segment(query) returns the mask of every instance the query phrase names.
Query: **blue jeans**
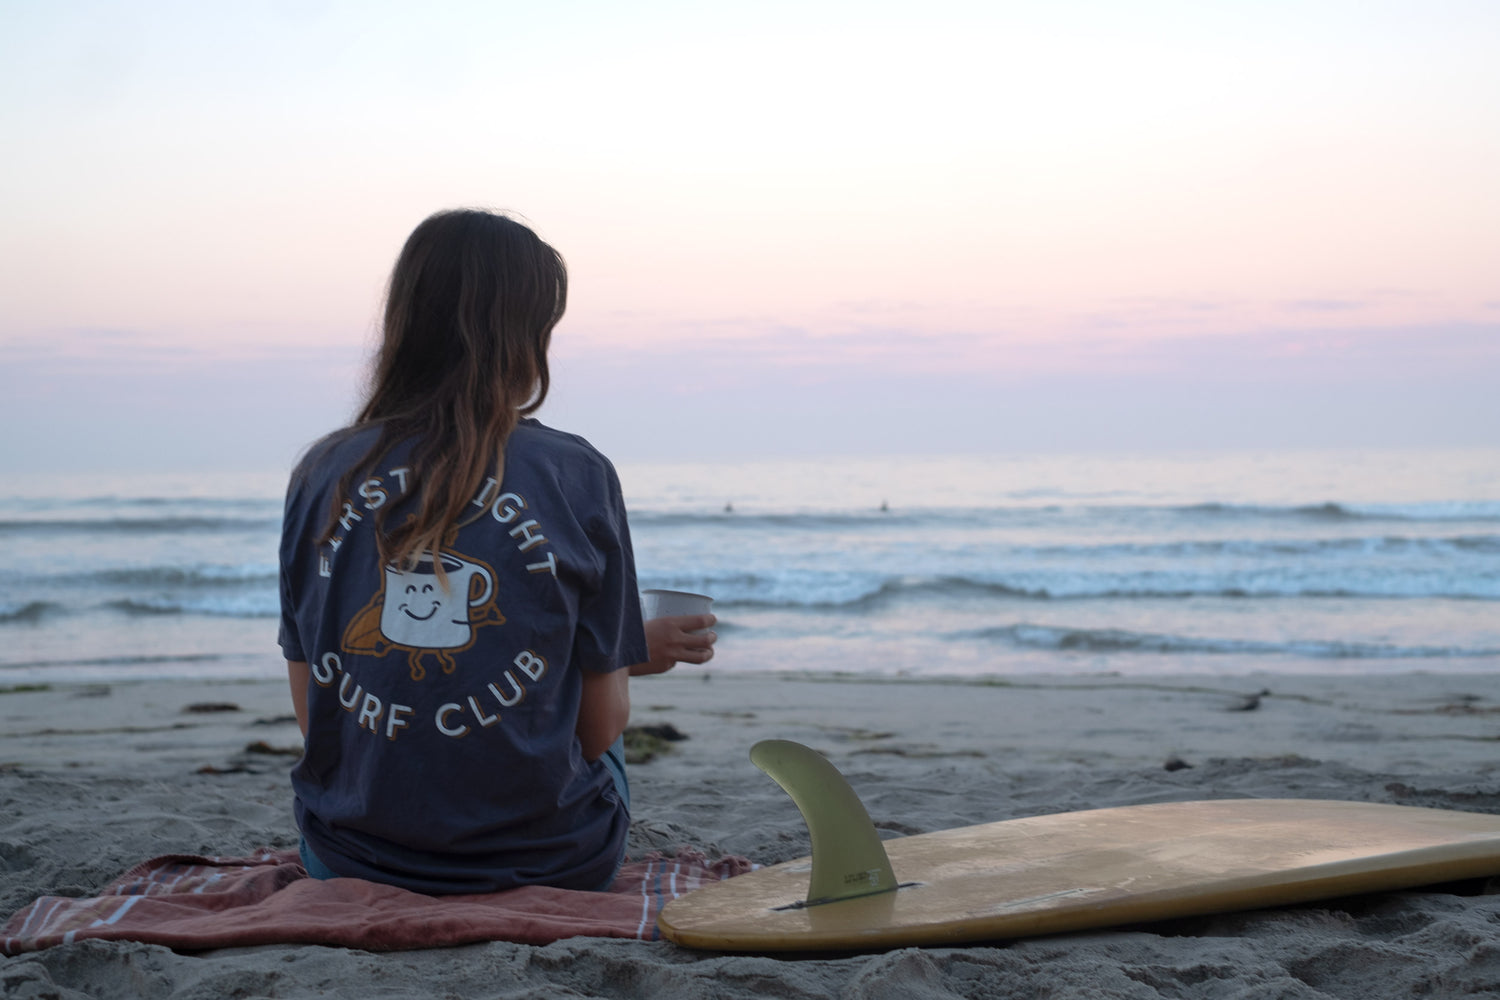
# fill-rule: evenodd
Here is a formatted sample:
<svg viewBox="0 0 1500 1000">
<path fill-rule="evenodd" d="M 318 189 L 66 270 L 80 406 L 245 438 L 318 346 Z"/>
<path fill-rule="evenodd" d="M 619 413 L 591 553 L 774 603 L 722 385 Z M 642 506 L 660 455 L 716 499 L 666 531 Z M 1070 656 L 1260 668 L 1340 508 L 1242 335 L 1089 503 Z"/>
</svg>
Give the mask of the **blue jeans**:
<svg viewBox="0 0 1500 1000">
<path fill-rule="evenodd" d="M 326 866 L 311 850 L 304 836 L 300 839 L 299 848 L 300 861 L 310 877 L 321 880 L 331 879 L 341 877 Z"/>
<path fill-rule="evenodd" d="M 622 734 L 606 751 L 599 761 L 608 769 L 615 784 L 617 792 L 621 801 L 628 810 L 630 806 L 630 790 L 625 768 L 625 754 Z"/>
<path fill-rule="evenodd" d="M 630 791 L 625 769 L 625 757 L 623 737 L 618 737 L 600 759 L 610 774 L 622 803 L 629 809 L 630 803 Z M 303 836 L 299 844 L 299 853 L 302 864 L 308 875 L 316 879 L 324 880 L 341 877 L 325 865 L 312 851 Z M 616 877 L 612 874 L 609 880 L 599 887 L 597 891 L 606 891 Z M 623 862 L 623 854 L 615 866 L 616 875 Z"/>
</svg>

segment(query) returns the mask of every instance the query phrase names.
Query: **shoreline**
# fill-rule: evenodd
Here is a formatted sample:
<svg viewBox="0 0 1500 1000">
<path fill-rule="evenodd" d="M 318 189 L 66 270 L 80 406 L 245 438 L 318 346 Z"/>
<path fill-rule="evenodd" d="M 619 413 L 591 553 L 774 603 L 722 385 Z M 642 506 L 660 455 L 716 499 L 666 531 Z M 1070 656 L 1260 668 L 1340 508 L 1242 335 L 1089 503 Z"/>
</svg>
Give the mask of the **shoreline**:
<svg viewBox="0 0 1500 1000">
<path fill-rule="evenodd" d="M 717 755 L 768 737 L 816 743 L 833 758 L 857 748 L 886 755 L 1013 751 L 1021 757 L 1071 755 L 1082 761 L 1146 764 L 1169 756 L 1299 756 L 1314 759 L 1356 758 L 1366 766 L 1409 767 L 1475 763 L 1473 743 L 1500 742 L 1500 674 L 1420 673 L 1354 676 L 1257 673 L 1241 675 L 1127 674 L 912 677 L 847 673 L 683 671 L 632 683 L 632 725 L 673 724 L 691 739 L 679 745 L 684 752 L 709 745 Z M 106 683 L 59 683 L 0 686 L 0 768 L 115 767 L 127 751 L 148 771 L 242 752 L 238 738 L 289 748 L 300 741 L 284 679 L 143 679 Z"/>
<path fill-rule="evenodd" d="M 748 761 L 749 747 L 760 738 L 792 739 L 824 752 L 849 779 L 879 828 L 889 837 L 1044 813 L 1173 800 L 1247 797 L 1349 799 L 1500 813 L 1500 674 L 1010 676 L 938 679 L 723 671 L 644 678 L 632 685 L 632 725 L 670 725 L 688 737 L 630 771 L 634 808 L 629 855 L 689 846 L 769 864 L 808 854 L 807 832 L 791 799 Z M 154 996 L 186 996 L 232 983 L 252 995 L 521 995 L 632 996 L 645 983 L 659 997 L 975 995 L 977 981 L 1006 995 L 1374 997 L 1454 993 L 1500 985 L 1500 951 L 1491 944 L 1500 909 L 1499 878 L 1461 892 L 1443 887 L 1130 928 L 978 946 L 794 959 L 695 952 L 668 945 L 580 937 L 541 947 L 504 943 L 386 954 L 290 944 L 182 955 L 157 946 L 87 941 L 0 960 L 4 982 L 63 997 L 135 995 L 148 979 Z M 0 694 L 0 905 L 5 917 L 40 895 L 89 895 L 139 861 L 169 853 L 235 854 L 296 844 L 287 776 L 299 741 L 284 680 L 61 684 Z"/>
</svg>

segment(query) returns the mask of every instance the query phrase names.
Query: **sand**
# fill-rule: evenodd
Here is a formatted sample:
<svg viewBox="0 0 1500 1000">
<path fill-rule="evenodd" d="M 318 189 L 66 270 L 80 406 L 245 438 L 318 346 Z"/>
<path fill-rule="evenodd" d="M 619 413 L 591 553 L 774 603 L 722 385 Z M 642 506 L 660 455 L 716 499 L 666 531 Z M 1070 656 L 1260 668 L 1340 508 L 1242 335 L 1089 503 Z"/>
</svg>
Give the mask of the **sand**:
<svg viewBox="0 0 1500 1000">
<path fill-rule="evenodd" d="M 633 771 L 632 855 L 686 844 L 772 863 L 807 854 L 808 837 L 791 799 L 747 761 L 749 745 L 769 736 L 797 740 L 824 751 L 854 784 L 878 826 L 894 835 L 1057 811 L 1184 799 L 1239 797 L 1339 798 L 1500 813 L 1500 675 L 1014 678 L 994 685 L 719 672 L 644 678 L 633 685 L 636 724 L 671 724 L 690 738 Z M 862 997 L 1352 998 L 1491 995 L 1500 988 L 1500 878 L 1489 881 L 1100 932 L 979 946 L 788 958 L 700 953 L 663 943 L 577 938 L 540 948 L 503 943 L 388 954 L 309 946 L 275 946 L 180 954 L 159 946 L 88 941 L 0 960 L 0 995 L 20 997 Z M 233 854 L 296 843 L 286 778 L 297 736 L 282 683 L 159 682 L 6 691 L 0 695 L 0 918 L 43 894 L 90 895 L 137 861 L 165 853 Z"/>
</svg>

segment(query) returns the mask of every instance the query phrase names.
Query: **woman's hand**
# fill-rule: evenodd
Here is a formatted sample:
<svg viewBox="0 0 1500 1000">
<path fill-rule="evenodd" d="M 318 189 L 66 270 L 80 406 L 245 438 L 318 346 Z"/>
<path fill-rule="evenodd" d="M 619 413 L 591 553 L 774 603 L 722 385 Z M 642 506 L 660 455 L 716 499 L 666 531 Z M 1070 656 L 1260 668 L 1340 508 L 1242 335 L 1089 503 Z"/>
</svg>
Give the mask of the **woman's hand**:
<svg viewBox="0 0 1500 1000">
<path fill-rule="evenodd" d="M 659 617 L 645 622 L 649 661 L 630 666 L 630 676 L 664 673 L 680 662 L 701 664 L 709 661 L 713 655 L 712 647 L 718 637 L 711 631 L 696 631 L 709 629 L 718 621 L 713 614 Z"/>
</svg>

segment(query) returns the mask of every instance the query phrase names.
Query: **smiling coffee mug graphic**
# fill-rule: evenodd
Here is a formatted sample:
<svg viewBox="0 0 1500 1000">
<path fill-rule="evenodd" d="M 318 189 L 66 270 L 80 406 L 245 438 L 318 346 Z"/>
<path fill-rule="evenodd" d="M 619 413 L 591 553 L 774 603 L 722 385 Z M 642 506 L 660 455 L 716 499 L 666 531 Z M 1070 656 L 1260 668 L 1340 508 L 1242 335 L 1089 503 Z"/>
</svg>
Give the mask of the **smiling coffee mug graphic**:
<svg viewBox="0 0 1500 1000">
<path fill-rule="evenodd" d="M 486 568 L 444 552 L 442 556 L 442 568 L 446 576 L 446 584 L 438 577 L 431 553 L 423 554 L 412 568 L 404 570 L 394 565 L 385 567 L 385 594 L 381 618 L 381 632 L 394 644 L 429 649 L 450 649 L 466 647 L 473 640 L 469 609 L 481 606 L 493 596 L 494 580 Z"/>
<path fill-rule="evenodd" d="M 503 624 L 505 620 L 494 604 L 495 582 L 491 567 L 448 550 L 440 554 L 443 577 L 439 577 L 432 553 L 423 553 L 411 567 L 385 566 L 381 588 L 344 630 L 343 645 L 347 652 L 384 656 L 393 648 L 407 651 L 413 681 L 425 678 L 422 655 L 435 654 L 445 672 L 451 673 L 456 666 L 451 654 L 471 647 L 477 628 L 490 624 Z"/>
</svg>

